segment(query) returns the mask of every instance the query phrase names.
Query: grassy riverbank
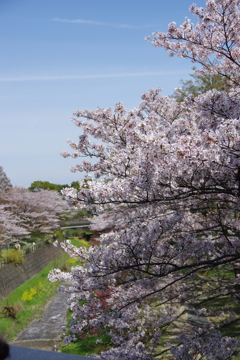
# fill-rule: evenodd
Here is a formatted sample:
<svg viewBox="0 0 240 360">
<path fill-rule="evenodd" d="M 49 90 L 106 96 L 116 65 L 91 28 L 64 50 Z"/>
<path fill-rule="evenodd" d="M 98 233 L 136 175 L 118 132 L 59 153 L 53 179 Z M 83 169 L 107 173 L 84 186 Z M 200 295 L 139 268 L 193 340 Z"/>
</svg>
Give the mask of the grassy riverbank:
<svg viewBox="0 0 240 360">
<path fill-rule="evenodd" d="M 18 333 L 28 326 L 29 323 L 34 319 L 38 318 L 43 313 L 46 303 L 56 294 L 59 283 L 51 283 L 48 279 L 48 273 L 55 268 L 60 268 L 68 269 L 75 264 L 72 263 L 78 261 L 73 259 L 66 253 L 64 253 L 57 259 L 51 262 L 41 271 L 35 276 L 16 289 L 6 297 L 0 301 L 0 333 L 8 342 L 17 337 Z M 86 246 L 86 242 L 75 239 L 73 241 L 74 245 L 81 246 Z"/>
</svg>

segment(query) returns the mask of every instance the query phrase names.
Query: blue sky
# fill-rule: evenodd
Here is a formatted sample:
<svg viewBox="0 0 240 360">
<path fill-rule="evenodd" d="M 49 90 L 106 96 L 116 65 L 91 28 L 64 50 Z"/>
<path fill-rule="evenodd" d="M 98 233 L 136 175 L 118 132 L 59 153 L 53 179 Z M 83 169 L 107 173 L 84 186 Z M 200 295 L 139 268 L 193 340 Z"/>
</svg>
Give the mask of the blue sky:
<svg viewBox="0 0 240 360">
<path fill-rule="evenodd" d="M 0 119 L 1 123 L 0 140 L 0 164 L 14 185 L 27 187 L 35 180 L 44 180 L 60 184 L 69 183 L 83 177 L 80 173 L 75 175 L 69 171 L 69 167 L 78 163 L 80 159 L 64 159 L 58 154 L 62 151 L 69 151 L 67 139 L 77 140 L 80 130 L 70 120 L 74 111 L 80 109 L 102 107 L 111 107 L 121 100 L 129 110 L 139 104 L 141 95 L 151 88 L 162 87 L 164 95 L 172 94 L 174 88 L 179 86 L 179 79 L 188 79 L 193 64 L 189 61 L 177 58 L 170 58 L 163 49 L 157 49 L 143 39 L 155 31 L 167 31 L 167 25 L 174 20 L 179 26 L 187 15 L 194 22 L 196 18 L 187 11 L 192 0 L 29 0 L 0 0 Z M 205 6 L 205 0 L 196 0 L 197 6 Z"/>
</svg>

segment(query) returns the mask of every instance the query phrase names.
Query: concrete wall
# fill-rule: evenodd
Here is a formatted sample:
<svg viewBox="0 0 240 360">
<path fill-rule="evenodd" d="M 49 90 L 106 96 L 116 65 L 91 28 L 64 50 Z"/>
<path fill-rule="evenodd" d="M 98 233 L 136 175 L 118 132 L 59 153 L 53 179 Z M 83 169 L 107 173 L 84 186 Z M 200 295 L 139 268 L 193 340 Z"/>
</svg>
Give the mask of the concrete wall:
<svg viewBox="0 0 240 360">
<path fill-rule="evenodd" d="M 44 268 L 50 261 L 55 259 L 65 252 L 62 248 L 51 245 L 47 245 L 25 256 L 25 260 L 23 264 L 17 265 L 10 264 L 0 269 L 0 300 L 16 289 L 19 286 L 34 276 Z"/>
</svg>

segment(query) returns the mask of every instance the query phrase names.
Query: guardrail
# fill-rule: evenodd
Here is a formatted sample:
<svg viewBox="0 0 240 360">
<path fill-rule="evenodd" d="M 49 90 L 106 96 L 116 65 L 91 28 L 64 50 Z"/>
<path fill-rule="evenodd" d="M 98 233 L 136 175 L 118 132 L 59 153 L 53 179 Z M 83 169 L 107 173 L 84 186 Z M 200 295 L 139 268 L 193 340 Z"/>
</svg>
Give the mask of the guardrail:
<svg viewBox="0 0 240 360">
<path fill-rule="evenodd" d="M 92 358 L 83 356 L 67 354 L 42 350 L 33 349 L 10 345 L 10 359 L 13 360 L 66 360 L 95 360 Z"/>
</svg>

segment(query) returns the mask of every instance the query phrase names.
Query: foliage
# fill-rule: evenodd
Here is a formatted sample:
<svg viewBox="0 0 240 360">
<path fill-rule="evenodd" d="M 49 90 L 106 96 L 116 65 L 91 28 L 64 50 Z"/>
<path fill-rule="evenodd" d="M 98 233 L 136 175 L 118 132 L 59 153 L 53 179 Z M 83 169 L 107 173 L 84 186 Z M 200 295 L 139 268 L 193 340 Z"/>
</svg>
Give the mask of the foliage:
<svg viewBox="0 0 240 360">
<path fill-rule="evenodd" d="M 193 69 L 194 73 L 189 75 L 193 78 L 185 81 L 183 80 L 180 81 L 182 85 L 180 88 L 176 89 L 173 95 L 172 96 L 176 101 L 181 102 L 187 97 L 187 96 L 192 95 L 195 97 L 208 91 L 213 89 L 220 90 L 225 86 L 226 86 L 226 78 L 224 77 L 220 74 L 214 75 L 206 74 L 201 74 L 197 73 L 197 70 L 194 66 Z"/>
<path fill-rule="evenodd" d="M 60 193 L 62 192 L 60 191 L 67 187 L 71 187 L 76 189 L 79 190 L 79 182 L 77 181 L 73 181 L 70 186 L 67 184 L 63 184 L 63 185 L 51 183 L 47 181 L 42 181 L 38 180 L 31 183 L 30 187 L 28 189 L 31 191 L 35 192 L 41 190 L 39 189 L 46 190 L 56 191 Z"/>
<path fill-rule="evenodd" d="M 15 265 L 22 264 L 24 261 L 24 257 L 21 251 L 16 249 L 10 249 L 9 251 L 3 252 L 2 257 L 7 263 L 11 263 Z"/>
<path fill-rule="evenodd" d="M 150 360 L 160 356 L 161 352 L 158 348 L 161 337 L 185 312 L 181 307 L 188 306 L 198 316 L 218 315 L 219 309 L 213 308 L 210 315 L 204 304 L 207 299 L 230 297 L 239 302 L 239 285 L 240 277 L 237 271 L 240 255 L 240 123 L 239 119 L 240 105 L 240 21 L 239 0 L 206 0 L 206 8 L 190 7 L 191 13 L 199 17 L 195 26 L 188 19 L 178 28 L 174 22 L 170 24 L 167 33 L 154 33 L 151 41 L 154 46 L 166 49 L 171 57 L 176 55 L 202 65 L 202 70 L 196 70 L 199 75 L 222 76 L 226 81 L 226 88 L 213 89 L 197 96 L 189 95 L 181 103 L 160 95 L 160 89 L 151 90 L 143 96 L 139 106 L 128 112 L 120 102 L 114 108 L 76 111 L 74 121 L 82 130 L 78 142 L 69 142 L 74 153 L 63 152 L 64 157 L 89 156 L 96 159 L 93 163 L 85 160 L 71 171 L 82 171 L 92 175 L 93 182 L 80 181 L 80 191 L 65 188 L 64 193 L 71 204 L 90 211 L 97 215 L 92 221 L 94 228 L 102 231 L 99 246 L 82 249 L 75 248 L 69 241 L 62 245 L 72 257 L 79 258 L 83 266 L 72 267 L 70 275 L 57 269 L 50 273 L 51 280 L 72 280 L 71 308 L 74 312 L 71 333 L 80 337 L 89 327 L 97 331 L 101 329 L 109 330 L 113 347 L 101 354 L 101 359 L 116 360 Z M 179 345 L 169 347 L 172 357 L 178 360 L 200 359 L 227 360 L 237 355 L 240 343 L 236 338 L 224 336 L 218 331 L 222 321 L 209 321 L 203 324 L 191 325 L 188 334 L 183 332 L 179 339 Z M 226 317 L 226 326 L 240 320 L 237 313 L 232 312 L 231 317 Z M 98 294 L 106 292 L 107 308 Z M 221 309 L 224 314 L 228 313 L 228 303 Z M 64 341 L 71 342 L 72 336 L 68 335 Z M 222 276 L 226 270 L 231 276 Z M 80 306 L 79 301 L 83 301 L 85 305 Z"/>
<path fill-rule="evenodd" d="M 64 235 L 62 231 L 55 231 L 54 234 L 55 237 L 59 239 L 63 239 L 64 237 Z"/>
<path fill-rule="evenodd" d="M 83 238 L 84 236 L 84 232 L 86 231 L 82 228 L 74 228 L 70 229 L 66 229 L 64 230 L 65 234 L 66 237 L 69 238 L 76 237 Z"/>
<path fill-rule="evenodd" d="M 24 292 L 21 299 L 25 301 L 29 301 L 33 299 L 36 295 L 39 296 L 41 296 L 43 291 L 45 291 L 43 282 L 39 281 L 37 285 L 37 286 L 30 288 L 30 290 L 28 290 L 24 291 Z"/>
<path fill-rule="evenodd" d="M 70 187 L 76 189 L 78 192 L 80 190 L 80 186 L 79 181 L 75 181 L 71 182 L 71 183 Z"/>
<path fill-rule="evenodd" d="M 23 294 L 21 299 L 25 301 L 32 300 L 35 295 L 37 295 L 37 291 L 36 288 L 32 288 L 28 291 L 25 291 Z"/>
<path fill-rule="evenodd" d="M 62 189 L 69 186 L 66 184 L 62 185 L 51 183 L 47 181 L 42 181 L 38 180 L 31 183 L 30 187 L 28 189 L 31 191 L 35 191 L 35 192 L 40 190 L 40 189 L 44 190 L 48 190 L 61 192 Z"/>
<path fill-rule="evenodd" d="M 88 236 L 95 234 L 93 232 L 85 231 L 84 234 Z"/>
</svg>

